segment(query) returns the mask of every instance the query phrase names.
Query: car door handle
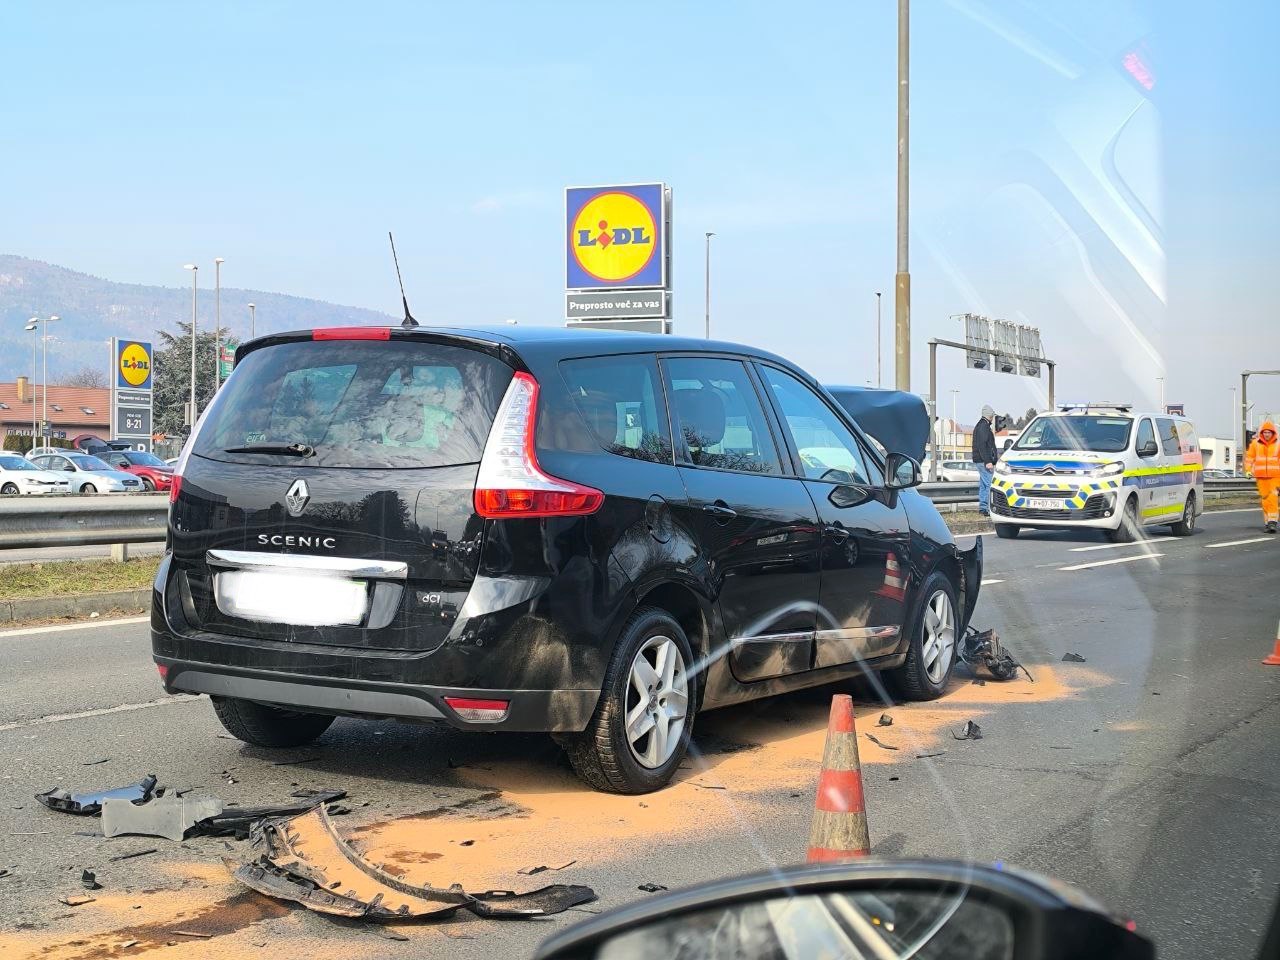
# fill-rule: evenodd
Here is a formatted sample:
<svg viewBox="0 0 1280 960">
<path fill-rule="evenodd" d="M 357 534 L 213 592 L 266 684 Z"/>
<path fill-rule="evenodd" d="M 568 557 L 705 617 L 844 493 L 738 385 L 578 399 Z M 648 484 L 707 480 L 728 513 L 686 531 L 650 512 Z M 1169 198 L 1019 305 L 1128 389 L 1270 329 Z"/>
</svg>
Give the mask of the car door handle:
<svg viewBox="0 0 1280 960">
<path fill-rule="evenodd" d="M 737 512 L 731 508 L 724 502 L 719 500 L 711 504 L 708 504 L 703 507 L 704 512 L 711 514 L 718 522 L 725 522 L 737 517 Z"/>
</svg>

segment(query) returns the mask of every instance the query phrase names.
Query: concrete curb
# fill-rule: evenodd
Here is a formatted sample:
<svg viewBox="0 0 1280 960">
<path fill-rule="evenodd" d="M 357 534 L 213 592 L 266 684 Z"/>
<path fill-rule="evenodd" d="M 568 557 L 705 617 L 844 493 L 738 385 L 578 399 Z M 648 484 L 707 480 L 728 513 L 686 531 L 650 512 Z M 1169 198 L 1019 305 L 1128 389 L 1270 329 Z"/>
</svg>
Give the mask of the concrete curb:
<svg viewBox="0 0 1280 960">
<path fill-rule="evenodd" d="M 151 602 L 151 587 L 138 589 L 94 594 L 0 601 L 0 623 L 14 623 L 63 617 L 86 617 L 95 612 L 102 614 L 113 610 L 140 611 L 148 609 Z"/>
</svg>

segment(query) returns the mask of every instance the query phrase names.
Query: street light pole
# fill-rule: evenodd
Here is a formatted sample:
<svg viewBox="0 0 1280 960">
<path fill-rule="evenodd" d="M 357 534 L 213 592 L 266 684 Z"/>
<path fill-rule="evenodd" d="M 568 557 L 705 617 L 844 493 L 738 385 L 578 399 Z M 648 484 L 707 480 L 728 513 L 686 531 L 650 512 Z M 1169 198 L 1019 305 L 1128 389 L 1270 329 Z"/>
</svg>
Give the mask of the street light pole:
<svg viewBox="0 0 1280 960">
<path fill-rule="evenodd" d="M 37 431 L 37 421 L 36 406 L 34 396 L 34 385 L 36 374 L 36 354 L 38 339 L 36 332 L 39 326 L 39 318 L 32 317 L 23 329 L 33 333 L 32 344 L 32 361 L 29 385 L 31 392 L 32 424 L 32 447 L 39 446 L 35 441 Z"/>
<path fill-rule="evenodd" d="M 909 0 L 898 0 L 898 87 L 897 110 L 898 139 L 897 174 L 897 273 L 895 279 L 895 365 L 897 390 L 910 390 L 910 280 L 908 250 L 909 198 Z"/>
<path fill-rule="evenodd" d="M 197 289 L 198 265 L 189 263 L 184 265 L 184 269 L 192 271 L 192 308 L 191 331 L 192 344 L 191 355 L 190 382 L 190 397 L 187 417 L 188 425 L 194 429 L 196 418 L 196 371 L 197 311 Z"/>
<path fill-rule="evenodd" d="M 1160 395 L 1159 412 L 1163 414 L 1166 412 L 1165 405 L 1165 379 L 1163 376 L 1156 378 L 1159 384 L 1159 397 Z"/>
<path fill-rule="evenodd" d="M 877 375 L 876 384 L 878 388 L 882 386 L 882 356 L 881 333 L 882 326 L 881 321 L 881 299 L 882 293 L 878 290 L 875 294 L 876 298 L 876 307 L 877 335 L 876 339 L 877 347 L 877 360 L 876 365 Z"/>
<path fill-rule="evenodd" d="M 253 303 L 249 303 L 248 307 L 250 315 L 250 339 L 253 339 L 255 335 L 255 315 L 256 305 Z"/>
<path fill-rule="evenodd" d="M 705 236 L 705 337 L 709 340 L 711 335 L 710 326 L 710 242 L 715 233 L 706 231 Z"/>
<path fill-rule="evenodd" d="M 215 371 L 215 394 L 220 387 L 221 351 L 220 293 L 220 268 L 225 259 L 218 256 L 215 260 Z"/>
<path fill-rule="evenodd" d="M 56 321 L 60 319 L 56 314 L 41 320 L 42 364 L 42 409 L 41 436 L 44 437 L 44 432 L 47 428 L 48 424 L 47 414 L 48 402 L 47 390 L 48 386 L 47 375 L 47 347 L 48 337 L 47 326 L 49 322 Z"/>
<path fill-rule="evenodd" d="M 949 391 L 952 395 L 952 407 L 951 434 L 951 439 L 954 456 L 959 457 L 957 435 L 958 435 L 957 412 L 957 398 L 960 391 L 956 388 L 953 388 Z"/>
</svg>

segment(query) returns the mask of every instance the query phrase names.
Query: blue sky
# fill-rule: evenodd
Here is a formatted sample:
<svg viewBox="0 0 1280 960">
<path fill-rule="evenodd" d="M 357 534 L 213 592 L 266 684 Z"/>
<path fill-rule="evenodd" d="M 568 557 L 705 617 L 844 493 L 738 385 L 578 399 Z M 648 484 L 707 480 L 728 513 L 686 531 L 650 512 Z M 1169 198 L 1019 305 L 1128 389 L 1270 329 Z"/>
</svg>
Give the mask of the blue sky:
<svg viewBox="0 0 1280 960">
<path fill-rule="evenodd" d="M 398 304 L 384 234 L 394 228 L 415 313 L 428 321 L 558 323 L 562 313 L 562 204 L 565 185 L 663 180 L 674 188 L 676 332 L 702 332 L 702 233 L 714 230 L 714 332 L 784 353 L 828 380 L 861 383 L 874 378 L 875 290 L 885 292 L 885 371 L 890 371 L 894 255 L 895 5 L 888 0 L 835 3 L 232 3 L 194 7 L 164 3 L 15 3 L 6 9 L 0 103 L 1 248 L 117 280 L 182 286 L 184 262 L 225 256 L 224 283 L 395 311 Z M 1206 432 L 1222 432 L 1241 367 L 1280 367 L 1280 350 L 1257 335 L 1275 327 L 1277 239 L 1277 4 L 1242 2 L 1227 19 L 1190 2 L 916 0 L 913 19 L 912 158 L 913 388 L 927 391 L 926 338 L 960 333 L 949 315 L 973 309 L 1038 325 L 1060 368 L 1058 399 L 1120 398 L 1155 404 L 1160 374 Z M 958 387 L 961 419 L 971 420 L 984 401 L 1015 411 L 1043 401 L 1044 383 L 971 372 L 944 353 L 939 387 L 944 415 Z M 1133 51 L 1156 83 L 1149 96 L 1122 64 Z M 1254 384 L 1261 407 L 1280 409 L 1280 379 Z"/>
</svg>

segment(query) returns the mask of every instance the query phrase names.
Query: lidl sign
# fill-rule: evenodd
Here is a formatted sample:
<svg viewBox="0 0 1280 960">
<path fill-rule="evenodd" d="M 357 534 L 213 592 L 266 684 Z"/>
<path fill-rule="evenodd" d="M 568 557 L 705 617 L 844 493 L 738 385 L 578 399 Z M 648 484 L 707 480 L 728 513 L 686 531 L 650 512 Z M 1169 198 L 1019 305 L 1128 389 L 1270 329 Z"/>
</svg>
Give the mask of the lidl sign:
<svg viewBox="0 0 1280 960">
<path fill-rule="evenodd" d="M 116 381 L 117 387 L 123 389 L 133 389 L 150 390 L 152 385 L 152 347 L 151 343 L 123 340 L 117 340 L 115 353 Z"/>
<path fill-rule="evenodd" d="M 566 287 L 570 290 L 595 290 L 609 288 L 664 288 L 667 282 L 668 236 L 667 191 L 662 183 L 597 187 L 571 187 L 566 190 Z"/>
</svg>

